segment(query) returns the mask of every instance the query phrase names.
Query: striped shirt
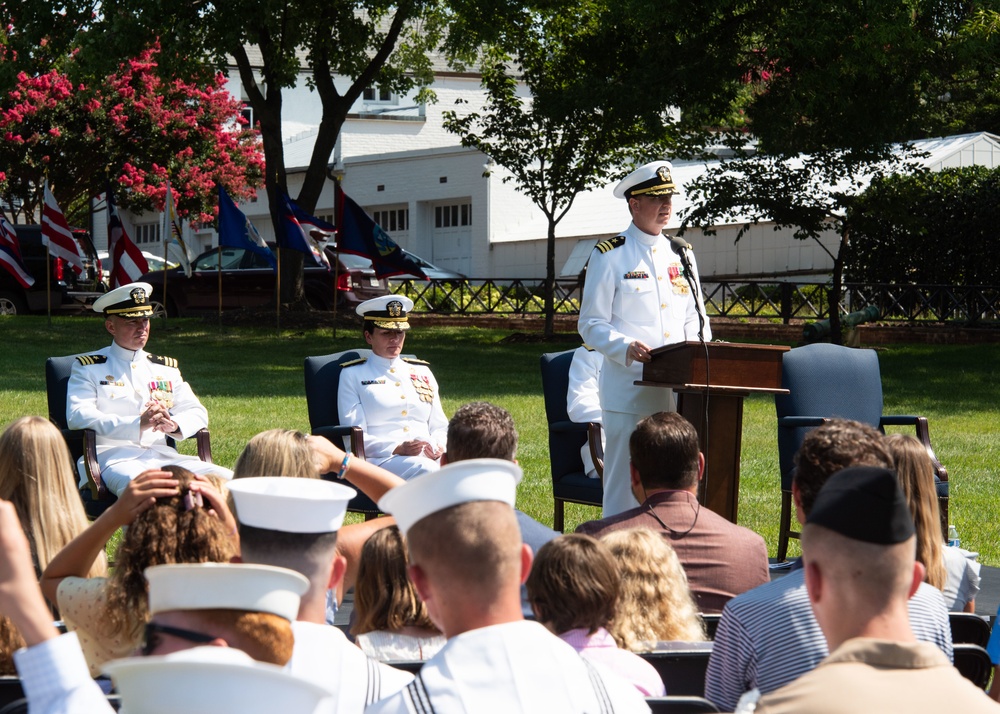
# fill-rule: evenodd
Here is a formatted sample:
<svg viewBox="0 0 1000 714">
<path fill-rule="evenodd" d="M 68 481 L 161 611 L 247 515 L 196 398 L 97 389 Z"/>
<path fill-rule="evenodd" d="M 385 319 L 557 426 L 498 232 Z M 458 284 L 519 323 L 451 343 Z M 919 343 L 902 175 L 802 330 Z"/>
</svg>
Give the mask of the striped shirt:
<svg viewBox="0 0 1000 714">
<path fill-rule="evenodd" d="M 716 635 L 706 675 L 705 696 L 722 711 L 733 711 L 741 695 L 755 687 L 765 694 L 781 687 L 816 667 L 828 654 L 826 640 L 813 614 L 804 582 L 804 569 L 798 568 L 786 576 L 740 595 L 726 603 Z M 952 660 L 953 649 L 947 609 L 941 592 L 923 582 L 909 602 L 910 623 L 916 638 L 936 645 Z"/>
</svg>

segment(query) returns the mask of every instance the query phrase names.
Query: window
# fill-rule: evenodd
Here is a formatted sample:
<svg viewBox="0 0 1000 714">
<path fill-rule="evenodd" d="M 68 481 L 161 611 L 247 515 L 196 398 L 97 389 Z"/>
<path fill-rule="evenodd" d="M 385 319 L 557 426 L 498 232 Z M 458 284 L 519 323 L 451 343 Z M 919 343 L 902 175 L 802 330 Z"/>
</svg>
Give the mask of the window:
<svg viewBox="0 0 1000 714">
<path fill-rule="evenodd" d="M 435 228 L 442 228 L 472 225 L 472 216 L 471 203 L 458 204 L 435 206 Z"/>
<path fill-rule="evenodd" d="M 387 89 L 375 86 L 371 86 L 366 88 L 363 92 L 363 97 L 366 102 L 372 102 L 389 103 L 393 101 L 392 93 Z"/>
<path fill-rule="evenodd" d="M 379 210 L 372 213 L 374 221 L 388 233 L 408 231 L 409 227 L 409 208 L 399 208 L 401 209 Z"/>
<path fill-rule="evenodd" d="M 254 128 L 254 123 L 253 108 L 248 102 L 244 102 L 240 111 L 241 114 L 247 123 L 244 127 L 250 129 Z"/>
<path fill-rule="evenodd" d="M 134 233 L 135 243 L 139 245 L 156 243 L 160 243 L 160 229 L 161 227 L 159 223 L 152 223 L 150 224 L 139 224 L 134 227 Z"/>
</svg>

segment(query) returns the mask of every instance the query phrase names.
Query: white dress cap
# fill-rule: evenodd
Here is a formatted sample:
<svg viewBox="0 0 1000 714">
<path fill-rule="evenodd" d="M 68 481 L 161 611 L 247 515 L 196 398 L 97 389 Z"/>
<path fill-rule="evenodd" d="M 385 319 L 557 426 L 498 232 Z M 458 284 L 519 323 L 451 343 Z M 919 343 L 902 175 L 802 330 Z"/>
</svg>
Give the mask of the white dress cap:
<svg viewBox="0 0 1000 714">
<path fill-rule="evenodd" d="M 107 315 L 118 315 L 122 317 L 135 317 L 152 315 L 153 310 L 149 301 L 152 291 L 151 283 L 137 282 L 124 285 L 109 291 L 97 299 L 92 306 L 93 311 Z"/>
<path fill-rule="evenodd" d="M 316 479 L 277 476 L 234 479 L 227 483 L 227 487 L 233 498 L 235 506 L 235 515 L 241 524 L 254 527 L 290 533 L 326 533 L 338 531 L 343 523 L 348 503 L 358 493 L 353 489 L 344 485 Z"/>
<path fill-rule="evenodd" d="M 161 612 L 180 610 L 230 609 L 275 614 L 292 622 L 297 619 L 301 598 L 310 584 L 304 576 L 288 569 L 264 565 L 236 563 L 199 563 L 195 564 L 172 564 L 152 566 L 144 571 L 149 587 L 149 610 L 151 615 Z"/>
<path fill-rule="evenodd" d="M 414 306 L 413 301 L 406 296 L 391 294 L 367 300 L 359 304 L 356 308 L 356 313 L 367 321 L 382 329 L 395 330 L 409 330 L 408 316 Z"/>
<path fill-rule="evenodd" d="M 643 165 L 621 180 L 612 192 L 616 198 L 627 198 L 633 195 L 677 195 L 676 185 L 672 177 L 672 164 L 664 159 Z"/>
<path fill-rule="evenodd" d="M 241 714 L 311 714 L 322 711 L 330 711 L 329 692 L 317 685 L 289 674 L 280 667 L 255 661 L 243 652 L 234 648 L 205 646 L 160 656 L 138 657 L 114 660 L 104 665 L 104 672 L 111 676 L 122 699 L 122 712 L 129 714 L 217 714 L 237 711 Z"/>
<path fill-rule="evenodd" d="M 447 464 L 435 472 L 422 475 L 390 490 L 379 500 L 378 505 L 380 509 L 394 516 L 400 529 L 405 533 L 416 523 L 425 517 L 455 505 L 476 501 L 500 501 L 514 507 L 516 495 L 516 487 L 523 475 L 519 466 L 512 462 L 499 459 L 472 459 Z"/>
</svg>

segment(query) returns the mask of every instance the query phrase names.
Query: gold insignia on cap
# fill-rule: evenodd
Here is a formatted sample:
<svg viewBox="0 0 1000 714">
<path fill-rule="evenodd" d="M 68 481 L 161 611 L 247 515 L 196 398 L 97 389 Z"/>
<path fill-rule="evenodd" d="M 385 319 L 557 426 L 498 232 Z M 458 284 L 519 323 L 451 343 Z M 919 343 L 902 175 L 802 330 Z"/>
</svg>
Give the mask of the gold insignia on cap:
<svg viewBox="0 0 1000 714">
<path fill-rule="evenodd" d="M 669 168 L 665 166 L 660 166 L 656 172 L 658 177 L 665 183 L 673 183 L 673 182 Z"/>
<path fill-rule="evenodd" d="M 389 301 L 386 306 L 389 317 L 397 318 L 402 315 L 402 309 L 403 307 L 401 302 L 397 300 Z"/>
<path fill-rule="evenodd" d="M 135 288 L 130 292 L 130 296 L 133 301 L 136 305 L 142 305 L 146 303 L 146 294 L 144 289 L 140 288 Z"/>
</svg>

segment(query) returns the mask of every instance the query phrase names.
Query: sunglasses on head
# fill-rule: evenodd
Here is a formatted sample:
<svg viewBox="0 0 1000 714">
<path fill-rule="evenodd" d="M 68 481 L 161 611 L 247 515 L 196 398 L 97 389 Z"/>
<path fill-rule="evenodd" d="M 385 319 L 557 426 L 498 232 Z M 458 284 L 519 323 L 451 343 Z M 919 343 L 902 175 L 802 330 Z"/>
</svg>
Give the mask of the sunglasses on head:
<svg viewBox="0 0 1000 714">
<path fill-rule="evenodd" d="M 150 622 L 145 625 L 143 642 L 140 650 L 141 656 L 149 656 L 159 647 L 161 640 L 160 634 L 167 634 L 197 644 L 206 644 L 216 640 L 216 636 L 175 627 Z"/>
</svg>

